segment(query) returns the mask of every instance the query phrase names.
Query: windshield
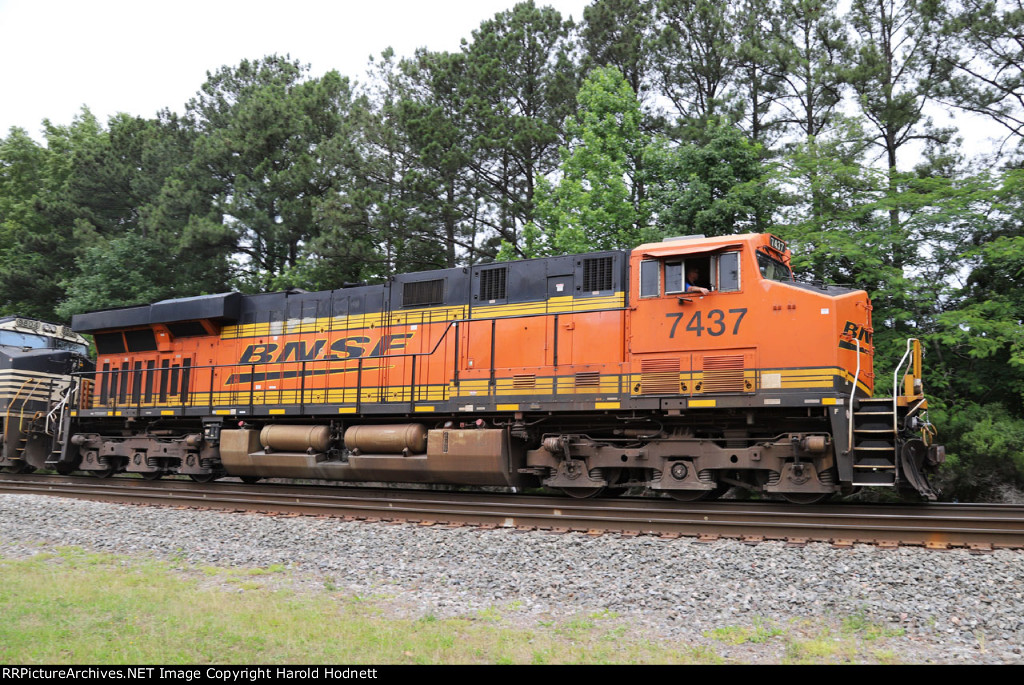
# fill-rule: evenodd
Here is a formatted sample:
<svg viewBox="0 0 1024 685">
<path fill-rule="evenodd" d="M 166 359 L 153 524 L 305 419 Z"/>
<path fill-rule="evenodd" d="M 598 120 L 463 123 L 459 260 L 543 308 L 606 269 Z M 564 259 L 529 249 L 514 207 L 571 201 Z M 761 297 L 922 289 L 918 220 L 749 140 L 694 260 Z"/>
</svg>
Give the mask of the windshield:
<svg viewBox="0 0 1024 685">
<path fill-rule="evenodd" d="M 52 338 L 50 341 L 50 346 L 55 349 L 66 350 L 78 353 L 84 356 L 86 356 L 88 352 L 88 347 L 79 343 L 56 338 Z"/>
<path fill-rule="evenodd" d="M 767 279 L 779 281 L 792 281 L 793 277 L 789 267 L 782 262 L 762 252 L 757 252 L 757 258 L 758 264 L 761 275 Z"/>
<path fill-rule="evenodd" d="M 61 339 L 45 336 L 8 330 L 0 330 L 0 345 L 36 349 L 59 349 L 72 351 L 83 355 L 87 354 L 87 348 L 81 344 Z"/>
<path fill-rule="evenodd" d="M 15 331 L 0 331 L 0 345 L 4 345 L 37 349 L 46 348 L 50 347 L 50 343 L 47 337 Z"/>
</svg>

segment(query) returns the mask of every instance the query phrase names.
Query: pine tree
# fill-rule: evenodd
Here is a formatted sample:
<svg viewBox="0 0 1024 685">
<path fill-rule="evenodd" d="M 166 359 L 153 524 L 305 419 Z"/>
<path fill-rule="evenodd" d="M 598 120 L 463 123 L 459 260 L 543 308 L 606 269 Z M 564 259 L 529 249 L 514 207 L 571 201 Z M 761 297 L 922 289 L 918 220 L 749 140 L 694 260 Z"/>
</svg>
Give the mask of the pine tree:
<svg viewBox="0 0 1024 685">
<path fill-rule="evenodd" d="M 536 223 L 529 224 L 525 242 L 518 254 L 528 257 L 585 252 L 595 250 L 628 249 L 655 236 L 648 226 L 649 217 L 644 203 L 636 204 L 632 181 L 636 172 L 630 168 L 630 161 L 641 156 L 646 141 L 640 127 L 642 116 L 636 96 L 619 70 L 612 66 L 592 70 L 577 95 L 578 112 L 565 123 L 570 146 L 561 150 L 561 176 L 556 185 L 542 176 L 538 178 L 538 202 Z"/>
</svg>

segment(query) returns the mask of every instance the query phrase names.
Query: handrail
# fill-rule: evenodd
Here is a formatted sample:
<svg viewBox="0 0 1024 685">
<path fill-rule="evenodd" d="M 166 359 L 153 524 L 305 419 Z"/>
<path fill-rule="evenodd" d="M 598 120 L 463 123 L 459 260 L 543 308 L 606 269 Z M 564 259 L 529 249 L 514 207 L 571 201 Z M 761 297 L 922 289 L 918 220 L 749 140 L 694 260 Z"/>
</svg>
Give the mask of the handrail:
<svg viewBox="0 0 1024 685">
<path fill-rule="evenodd" d="M 255 387 L 255 370 L 257 366 L 264 367 L 300 364 L 303 368 L 309 362 L 327 364 L 334 362 L 345 362 L 358 361 L 358 376 L 361 382 L 364 359 L 395 359 L 412 358 L 414 362 L 417 357 L 429 357 L 436 353 L 453 328 L 457 330 L 457 323 L 468 321 L 468 319 L 447 320 L 446 326 L 431 349 L 423 352 L 410 352 L 399 354 L 387 354 L 369 355 L 339 360 L 332 359 L 314 360 L 282 360 L 245 364 L 233 363 L 189 366 L 193 372 L 205 369 L 211 369 L 211 382 L 209 406 L 213 407 L 213 372 L 217 370 L 249 366 L 251 377 L 249 383 L 249 407 L 255 406 L 252 397 Z M 125 397 L 126 401 L 122 403 L 117 401 L 118 393 L 111 393 L 110 401 L 103 406 L 107 407 L 130 406 L 138 402 L 139 388 L 132 388 L 133 392 Z M 97 369 L 93 371 L 72 373 L 73 377 L 83 378 L 87 376 L 110 376 L 126 373 L 124 369 L 112 369 L 104 371 Z M 162 367 L 143 370 L 147 373 L 156 373 L 162 371 Z M 162 404 L 157 402 L 151 406 L 170 406 L 175 403 Z M 361 403 L 361 391 L 357 391 L 357 404 Z M 198 391 L 190 389 L 187 393 L 194 394 Z M 540 315 L 522 315 L 527 318 Z M 304 386 L 300 392 L 306 392 Z M 185 404 L 188 400 L 184 400 L 181 404 Z M 300 396 L 300 402 L 305 399 Z M 404 402 L 400 398 L 397 402 Z M 133 373 L 131 369 L 127 373 Z"/>
<path fill-rule="evenodd" d="M 893 441 L 894 451 L 899 449 L 898 439 L 899 433 L 898 418 L 898 401 L 899 397 L 897 381 L 900 375 L 900 371 L 911 354 L 913 348 L 913 344 L 920 342 L 915 338 L 907 338 L 907 350 L 894 370 L 893 381 L 893 398 L 892 402 L 893 424 Z M 899 476 L 900 454 L 894 454 L 894 464 L 896 468 L 896 477 L 898 482 Z"/>
<path fill-rule="evenodd" d="M 848 452 L 852 454 L 854 447 L 854 426 L 855 422 L 854 413 L 854 400 L 859 379 L 859 375 L 861 366 L 860 349 L 859 341 L 855 336 L 853 340 L 856 346 L 857 363 L 851 391 L 849 409 L 849 415 L 848 419 L 849 423 Z"/>
<path fill-rule="evenodd" d="M 912 345 L 915 342 L 919 342 L 914 338 L 907 338 L 907 350 L 895 368 L 893 378 L 893 426 L 894 434 L 898 434 L 897 414 L 898 400 L 899 397 L 897 381 L 900 375 L 900 371 L 907 359 L 911 355 Z"/>
<path fill-rule="evenodd" d="M 53 436 L 55 432 L 50 429 L 51 424 L 56 423 L 56 439 L 59 443 L 61 437 L 60 433 L 63 428 L 63 420 L 57 420 L 55 416 L 59 415 L 63 417 L 64 412 L 69 403 L 71 397 L 76 393 L 77 387 L 81 380 L 77 378 L 73 378 L 63 393 L 60 400 L 47 415 L 46 420 L 46 433 Z"/>
<path fill-rule="evenodd" d="M 211 381 L 209 406 L 213 407 L 213 378 L 214 370 L 250 366 L 250 372 L 254 374 L 256 366 L 265 367 L 281 366 L 291 364 L 321 363 L 328 364 L 335 362 L 357 362 L 357 378 L 362 379 L 364 361 L 379 359 L 401 359 L 434 356 L 453 328 L 458 336 L 459 325 L 482 324 L 488 321 L 494 322 L 498 319 L 506 320 L 558 316 L 562 314 L 572 314 L 576 312 L 540 312 L 536 313 L 496 317 L 478 318 L 463 317 L 443 320 L 447 324 L 430 350 L 421 352 L 407 352 L 400 354 L 386 354 L 370 355 L 338 360 L 325 359 L 321 360 L 283 360 L 244 364 L 234 363 L 190 366 L 192 373 L 206 369 L 211 369 Z M 139 390 L 133 388 L 134 392 L 131 398 L 126 397 L 126 402 L 118 402 L 116 393 L 111 393 L 112 400 L 102 406 L 111 408 L 120 406 L 129 407 L 135 405 L 141 406 L 138 401 Z M 76 377 L 97 376 L 111 376 L 122 373 L 130 373 L 134 379 L 134 370 L 112 369 L 105 371 L 97 369 L 91 372 L 77 372 L 71 375 Z M 410 381 L 410 400 L 401 399 L 395 400 L 396 404 L 412 400 L 416 396 L 415 377 Z M 626 311 L 630 307 L 623 306 L 584 311 L 579 313 L 589 313 L 595 311 Z M 356 398 L 357 410 L 362 401 L 362 386 L 360 382 L 356 390 Z M 255 389 L 255 381 L 250 379 L 248 392 L 250 396 L 249 407 L 253 406 L 252 394 Z M 175 404 L 183 405 L 188 401 L 183 398 L 182 402 L 161 404 L 157 402 L 145 406 L 171 406 Z M 458 337 L 455 338 L 455 368 L 458 375 Z M 143 369 L 143 373 L 157 373 L 161 371 L 160 367 L 153 369 Z M 188 395 L 194 395 L 199 391 L 189 388 Z M 425 323 L 442 323 L 442 321 L 430 322 Z M 303 388 L 303 393 L 309 388 Z M 305 399 L 300 396 L 300 402 Z M 493 367 L 493 354 L 491 361 Z"/>
<path fill-rule="evenodd" d="M 30 383 L 36 383 L 38 379 L 28 378 L 21 385 L 8 405 L 4 420 L 4 434 L 5 436 L 9 434 L 9 424 L 11 411 L 20 396 L 26 385 Z M 19 414 L 19 418 L 23 420 L 24 416 L 24 403 L 28 400 L 26 396 L 26 400 L 22 402 L 22 410 Z M 19 431 L 20 433 L 22 424 L 19 422 Z"/>
</svg>

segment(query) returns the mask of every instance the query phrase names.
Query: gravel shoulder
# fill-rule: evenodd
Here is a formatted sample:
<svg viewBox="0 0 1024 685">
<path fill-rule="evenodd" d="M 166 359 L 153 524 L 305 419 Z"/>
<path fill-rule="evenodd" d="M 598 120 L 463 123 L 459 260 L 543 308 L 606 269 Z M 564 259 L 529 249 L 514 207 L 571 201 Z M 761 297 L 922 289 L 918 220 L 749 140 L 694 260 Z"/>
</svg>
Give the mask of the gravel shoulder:
<svg viewBox="0 0 1024 685">
<path fill-rule="evenodd" d="M 690 538 L 625 537 L 341 521 L 327 518 L 284 517 L 106 504 L 27 495 L 0 495 L 0 557 L 15 558 L 37 553 L 48 546 L 69 545 L 128 556 L 148 555 L 198 565 L 259 568 L 281 563 L 292 571 L 287 577 L 303 591 L 317 592 L 329 585 L 354 594 L 379 596 L 396 617 L 460 617 L 496 608 L 511 625 L 529 627 L 582 615 L 608 615 L 633 635 L 677 645 L 705 646 L 730 663 L 781 663 L 792 640 L 842 632 L 859 646 L 850 660 L 861 663 L 1024 664 L 1024 552 L 1002 550 L 987 554 L 914 548 L 880 549 L 865 544 L 843 549 L 820 543 L 793 548 L 777 541 L 750 545 L 732 541 L 702 543 Z M 743 635 L 765 626 L 775 627 L 788 638 L 743 639 Z"/>
</svg>

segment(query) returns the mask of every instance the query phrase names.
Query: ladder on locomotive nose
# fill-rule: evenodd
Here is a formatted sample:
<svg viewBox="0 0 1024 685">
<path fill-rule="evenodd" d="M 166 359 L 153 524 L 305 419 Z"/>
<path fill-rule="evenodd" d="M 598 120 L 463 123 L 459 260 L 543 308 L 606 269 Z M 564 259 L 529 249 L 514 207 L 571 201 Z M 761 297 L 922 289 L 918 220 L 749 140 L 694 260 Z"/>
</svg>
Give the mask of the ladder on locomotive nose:
<svg viewBox="0 0 1024 685">
<path fill-rule="evenodd" d="M 853 451 L 853 486 L 895 486 L 901 482 L 900 457 L 908 436 L 901 436 L 901 428 L 910 413 L 927 407 L 922 388 L 922 353 L 919 339 L 909 338 L 904 356 L 896 366 L 893 376 L 894 395 L 890 398 L 851 398 L 852 419 L 851 424 L 851 447 Z M 922 474 L 918 473 L 911 453 L 903 463 L 904 477 L 925 496 L 934 499 L 935 495 Z M 899 380 L 903 373 L 903 392 L 899 394 Z"/>
<path fill-rule="evenodd" d="M 892 398 L 860 398 L 853 414 L 853 486 L 895 486 L 898 480 L 897 465 L 897 438 Z"/>
<path fill-rule="evenodd" d="M 8 404 L 3 421 L 3 429 L 0 438 L 7 440 L 11 434 L 11 428 L 12 418 L 17 418 L 17 424 L 14 434 L 18 436 L 16 444 L 9 445 L 14 453 L 10 455 L 11 462 L 20 464 L 24 462 L 24 457 L 28 444 L 27 432 L 25 428 L 25 408 L 28 401 L 33 398 L 32 393 L 41 382 L 39 378 L 29 378 L 24 381 Z M 17 410 L 16 416 L 12 417 L 12 412 L 20 398 L 21 403 Z"/>
</svg>

